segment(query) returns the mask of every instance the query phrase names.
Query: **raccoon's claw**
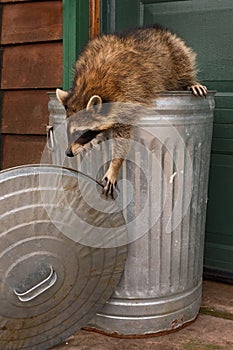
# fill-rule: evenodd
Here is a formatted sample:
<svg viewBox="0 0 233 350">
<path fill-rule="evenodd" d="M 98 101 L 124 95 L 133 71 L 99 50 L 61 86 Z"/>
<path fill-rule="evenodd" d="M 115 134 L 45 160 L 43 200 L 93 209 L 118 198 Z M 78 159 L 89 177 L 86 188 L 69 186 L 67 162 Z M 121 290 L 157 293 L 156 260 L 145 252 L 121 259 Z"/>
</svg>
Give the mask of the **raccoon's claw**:
<svg viewBox="0 0 233 350">
<path fill-rule="evenodd" d="M 103 194 L 107 197 L 108 197 L 109 193 L 113 200 L 114 198 L 115 200 L 114 191 L 116 187 L 117 189 L 117 184 L 115 184 L 111 182 L 106 178 L 105 177 L 106 184 L 103 189 L 102 194 Z"/>
<path fill-rule="evenodd" d="M 103 193 L 107 198 L 109 194 L 114 200 L 115 198 L 114 193 L 116 188 L 118 191 L 117 181 L 116 177 L 113 174 L 111 175 L 107 173 L 106 173 L 104 177 L 102 178 L 101 182 L 103 182 L 105 181 L 106 183 L 102 191 L 102 195 Z"/>
<path fill-rule="evenodd" d="M 118 188 L 117 183 L 116 181 L 112 182 L 109 178 L 105 176 L 101 181 L 102 182 L 106 181 L 106 183 L 102 191 L 102 195 L 103 194 L 107 197 L 108 197 L 109 193 L 113 200 L 114 199 L 115 199 L 114 193 L 116 188 L 117 190 Z"/>
<path fill-rule="evenodd" d="M 192 93 L 196 96 L 206 97 L 206 96 L 208 92 L 206 86 L 200 84 L 197 84 L 193 85 L 187 88 L 192 91 Z"/>
</svg>

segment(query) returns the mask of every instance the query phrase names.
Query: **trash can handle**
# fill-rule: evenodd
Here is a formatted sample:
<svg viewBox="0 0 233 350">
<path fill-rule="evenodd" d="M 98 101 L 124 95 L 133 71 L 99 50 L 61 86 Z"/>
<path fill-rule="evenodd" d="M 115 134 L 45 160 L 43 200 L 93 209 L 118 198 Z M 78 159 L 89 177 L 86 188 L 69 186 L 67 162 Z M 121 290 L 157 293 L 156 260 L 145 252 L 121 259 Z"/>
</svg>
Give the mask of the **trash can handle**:
<svg viewBox="0 0 233 350">
<path fill-rule="evenodd" d="M 50 151 L 54 151 L 55 142 L 54 141 L 53 126 L 49 125 L 46 126 L 47 142 L 47 147 Z"/>
<path fill-rule="evenodd" d="M 16 290 L 14 290 L 15 295 L 16 295 L 21 302 L 26 302 L 30 301 L 34 299 L 38 296 L 43 293 L 50 288 L 56 283 L 57 279 L 57 275 L 52 266 L 50 266 L 50 271 L 49 276 L 39 283 L 25 292 L 21 293 Z"/>
</svg>

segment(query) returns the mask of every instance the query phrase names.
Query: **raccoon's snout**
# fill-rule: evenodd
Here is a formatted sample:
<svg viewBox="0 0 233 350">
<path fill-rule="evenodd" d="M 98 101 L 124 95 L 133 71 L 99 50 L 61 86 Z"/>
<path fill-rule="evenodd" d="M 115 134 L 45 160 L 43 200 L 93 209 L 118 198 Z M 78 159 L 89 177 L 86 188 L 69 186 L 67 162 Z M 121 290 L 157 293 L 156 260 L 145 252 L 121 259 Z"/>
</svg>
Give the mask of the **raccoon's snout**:
<svg viewBox="0 0 233 350">
<path fill-rule="evenodd" d="M 73 157 L 77 155 L 85 149 L 84 145 L 88 144 L 94 138 L 100 133 L 103 131 L 95 130 L 91 130 L 87 129 L 83 131 L 77 133 L 72 137 L 76 136 L 75 139 L 75 140 L 67 149 L 65 153 L 67 157 Z M 76 139 L 77 135 L 79 137 Z"/>
<path fill-rule="evenodd" d="M 72 148 L 68 148 L 65 153 L 66 153 L 66 156 L 70 157 L 74 157 L 74 155 L 71 149 Z"/>
</svg>

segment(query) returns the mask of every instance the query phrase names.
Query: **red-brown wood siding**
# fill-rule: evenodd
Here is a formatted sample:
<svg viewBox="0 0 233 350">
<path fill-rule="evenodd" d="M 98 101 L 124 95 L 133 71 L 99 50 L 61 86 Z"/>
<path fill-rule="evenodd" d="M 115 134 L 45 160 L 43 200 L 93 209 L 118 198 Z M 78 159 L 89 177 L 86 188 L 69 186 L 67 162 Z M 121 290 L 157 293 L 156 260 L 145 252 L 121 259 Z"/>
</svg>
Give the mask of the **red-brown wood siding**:
<svg viewBox="0 0 233 350">
<path fill-rule="evenodd" d="M 48 123 L 48 100 L 47 91 L 52 91 L 57 87 L 62 86 L 62 0 L 52 1 L 32 1 L 24 0 L 18 1 L 2 0 L 2 28 L 1 32 L 2 62 L 1 80 L 2 98 L 2 114 L 1 131 L 3 136 L 2 155 L 2 168 L 7 168 L 23 164 L 40 163 L 42 152 L 45 146 L 46 138 L 46 126 Z"/>
<path fill-rule="evenodd" d="M 5 135 L 4 138 L 3 148 L 3 152 L 4 156 L 2 162 L 2 167 L 3 169 L 24 164 L 39 164 L 41 159 L 42 154 L 45 146 L 45 137 L 36 135 L 31 136 L 27 135 Z"/>
<path fill-rule="evenodd" d="M 55 40 L 62 37 L 61 12 L 62 5 L 61 1 L 47 1 L 42 4 L 39 2 L 34 2 L 26 4 L 25 3 L 9 4 L 4 5 L 2 19 L 2 29 L 1 40 L 2 44 L 32 42 Z"/>
<path fill-rule="evenodd" d="M 0 0 L 0 3 L 9 3 L 24 2 L 28 2 L 32 0 Z"/>
<path fill-rule="evenodd" d="M 14 89 L 37 88 L 52 88 L 61 84 L 62 74 L 62 45 L 59 41 L 54 43 L 33 44 L 21 45 L 16 45 L 7 47 L 3 50 L 2 67 L 2 89 Z"/>
<path fill-rule="evenodd" d="M 0 3 L 5 3 L 3 4 L 8 3 L 24 2 L 28 2 L 32 0 L 0 0 Z"/>
<path fill-rule="evenodd" d="M 14 91 L 5 91 L 3 96 L 2 103 L 2 113 L 4 117 L 2 121 L 2 133 L 7 134 L 22 134 L 45 135 L 46 124 L 48 123 L 48 98 L 44 90 L 24 90 L 20 91 L 16 90 Z"/>
</svg>

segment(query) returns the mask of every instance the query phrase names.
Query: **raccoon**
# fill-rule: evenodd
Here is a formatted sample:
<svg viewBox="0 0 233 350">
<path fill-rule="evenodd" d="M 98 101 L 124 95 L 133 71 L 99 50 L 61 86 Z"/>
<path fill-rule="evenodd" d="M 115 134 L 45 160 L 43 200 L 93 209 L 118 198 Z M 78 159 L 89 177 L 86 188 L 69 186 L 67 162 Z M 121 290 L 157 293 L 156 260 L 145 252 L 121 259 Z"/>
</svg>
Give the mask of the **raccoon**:
<svg viewBox="0 0 233 350">
<path fill-rule="evenodd" d="M 166 91 L 189 90 L 196 96 L 206 97 L 207 88 L 196 81 L 197 72 L 195 63 L 196 55 L 191 48 L 187 47 L 183 40 L 169 31 L 158 26 L 135 29 L 122 34 L 113 34 L 98 36 L 89 42 L 76 62 L 73 85 L 68 92 L 56 89 L 57 99 L 64 105 L 68 119 L 69 146 L 65 154 L 71 157 L 83 152 L 98 134 L 110 131 L 115 142 L 112 159 L 109 168 L 103 178 L 105 194 L 114 197 L 114 190 L 117 185 L 118 173 L 128 149 L 129 140 L 132 134 L 132 127 L 145 109 L 153 106 L 153 102 L 160 93 Z"/>
</svg>

